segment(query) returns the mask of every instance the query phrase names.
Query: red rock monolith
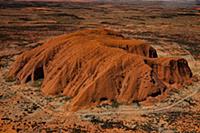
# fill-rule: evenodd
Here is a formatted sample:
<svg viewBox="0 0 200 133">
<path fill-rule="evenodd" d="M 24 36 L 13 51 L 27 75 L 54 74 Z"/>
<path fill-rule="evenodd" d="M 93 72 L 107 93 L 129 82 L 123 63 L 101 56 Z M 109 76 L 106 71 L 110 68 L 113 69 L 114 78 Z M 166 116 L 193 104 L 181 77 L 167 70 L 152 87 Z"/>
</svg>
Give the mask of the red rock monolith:
<svg viewBox="0 0 200 133">
<path fill-rule="evenodd" d="M 8 77 L 16 77 L 21 83 L 25 83 L 30 80 L 34 81 L 40 78 L 44 79 L 41 87 L 44 94 L 49 95 L 53 95 L 61 93 L 72 98 L 72 99 L 69 109 L 76 110 L 82 108 L 86 108 L 100 103 L 105 100 L 116 101 L 120 103 L 128 104 L 134 101 L 140 101 L 144 100 L 149 96 L 163 95 L 161 94 L 172 85 L 180 85 L 190 80 L 192 73 L 186 60 L 182 58 L 158 58 L 156 50 L 145 41 L 132 39 L 126 39 L 118 33 L 109 30 L 101 29 L 96 30 L 84 30 L 69 34 L 56 37 L 44 44 L 29 51 L 25 52 L 18 57 L 11 67 L 9 73 Z"/>
</svg>

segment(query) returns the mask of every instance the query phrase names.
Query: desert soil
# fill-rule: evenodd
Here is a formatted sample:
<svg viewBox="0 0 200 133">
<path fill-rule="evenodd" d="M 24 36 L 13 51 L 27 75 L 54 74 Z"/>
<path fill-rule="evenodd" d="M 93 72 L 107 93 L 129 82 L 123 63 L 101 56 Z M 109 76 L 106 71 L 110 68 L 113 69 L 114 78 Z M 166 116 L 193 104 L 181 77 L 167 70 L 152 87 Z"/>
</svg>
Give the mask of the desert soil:
<svg viewBox="0 0 200 133">
<path fill-rule="evenodd" d="M 145 2 L 136 2 L 131 4 L 107 3 L 59 3 L 29 2 L 25 3 L 21 2 L 5 1 L 7 2 L 0 1 L 0 90 L 0 132 L 15 133 L 15 132 L 28 133 L 32 132 L 36 133 L 41 132 L 73 132 L 77 133 L 82 132 L 196 132 L 200 132 L 200 109 L 199 105 L 200 101 L 200 96 L 199 89 L 200 84 L 198 80 L 189 86 L 185 86 L 179 90 L 175 89 L 169 93 L 168 97 L 160 101 L 153 99 L 153 104 L 149 105 L 145 102 L 137 103 L 130 105 L 119 105 L 116 103 L 110 106 L 100 106 L 85 110 L 81 110 L 77 112 L 69 112 L 65 110 L 66 103 L 70 102 L 69 98 L 61 95 L 53 96 L 44 96 L 40 90 L 41 80 L 34 84 L 28 83 L 20 86 L 16 81 L 12 81 L 5 78 L 8 70 L 11 64 L 19 54 L 26 50 L 29 50 L 40 45 L 51 37 L 65 33 L 87 28 L 106 28 L 118 31 L 128 38 L 134 38 L 143 39 L 150 42 L 153 47 L 157 49 L 159 57 L 165 57 L 169 56 L 178 57 L 183 57 L 187 59 L 194 75 L 198 78 L 200 71 L 199 64 L 200 54 L 200 20 L 199 11 L 196 10 L 197 5 L 191 4 L 169 5 Z"/>
</svg>

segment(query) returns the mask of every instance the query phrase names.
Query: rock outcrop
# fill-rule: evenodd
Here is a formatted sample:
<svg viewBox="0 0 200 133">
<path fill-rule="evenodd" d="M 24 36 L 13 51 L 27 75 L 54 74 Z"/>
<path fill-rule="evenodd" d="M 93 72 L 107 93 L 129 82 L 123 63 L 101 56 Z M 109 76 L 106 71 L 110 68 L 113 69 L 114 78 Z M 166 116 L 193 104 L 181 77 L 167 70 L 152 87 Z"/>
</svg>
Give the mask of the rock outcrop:
<svg viewBox="0 0 200 133">
<path fill-rule="evenodd" d="M 40 78 L 44 79 L 41 87 L 44 94 L 49 95 L 53 95 L 61 93 L 72 98 L 70 109 L 75 110 L 88 107 L 92 105 L 96 105 L 106 100 L 115 101 L 128 104 L 134 101 L 140 101 L 144 100 L 149 96 L 153 96 L 162 95 L 163 92 L 171 86 L 175 86 L 180 85 L 190 80 L 192 73 L 186 60 L 181 58 L 158 58 L 156 50 L 145 41 L 132 39 L 128 40 L 116 32 L 102 29 L 96 30 L 85 30 L 65 35 L 62 35 L 52 39 L 46 43 L 29 51 L 25 52 L 18 57 L 11 67 L 8 76 L 11 77 L 16 77 L 21 83 L 25 83 L 31 80 L 34 81 Z"/>
</svg>

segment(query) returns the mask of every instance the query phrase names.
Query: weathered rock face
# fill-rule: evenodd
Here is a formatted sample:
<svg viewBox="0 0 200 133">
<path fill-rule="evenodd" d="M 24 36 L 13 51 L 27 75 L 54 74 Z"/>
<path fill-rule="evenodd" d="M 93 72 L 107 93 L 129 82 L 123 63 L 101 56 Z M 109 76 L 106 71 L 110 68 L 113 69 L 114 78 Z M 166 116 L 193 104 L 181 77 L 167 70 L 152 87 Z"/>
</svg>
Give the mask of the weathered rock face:
<svg viewBox="0 0 200 133">
<path fill-rule="evenodd" d="M 47 95 L 52 95 L 60 93 L 73 98 L 70 109 L 75 110 L 97 104 L 105 100 L 115 100 L 121 103 L 130 103 L 134 101 L 139 101 L 144 100 L 149 96 L 155 96 L 162 93 L 172 85 L 180 85 L 187 81 L 192 77 L 192 73 L 185 59 L 179 58 L 157 58 L 157 53 L 155 49 L 145 42 L 141 40 L 127 40 L 117 33 L 107 30 L 84 30 L 82 31 L 56 37 L 45 44 L 24 53 L 19 56 L 18 57 L 11 67 L 9 73 L 9 77 L 17 77 L 22 84 L 30 80 L 34 81 L 40 78 L 44 78 L 42 85 L 42 92 Z"/>
</svg>

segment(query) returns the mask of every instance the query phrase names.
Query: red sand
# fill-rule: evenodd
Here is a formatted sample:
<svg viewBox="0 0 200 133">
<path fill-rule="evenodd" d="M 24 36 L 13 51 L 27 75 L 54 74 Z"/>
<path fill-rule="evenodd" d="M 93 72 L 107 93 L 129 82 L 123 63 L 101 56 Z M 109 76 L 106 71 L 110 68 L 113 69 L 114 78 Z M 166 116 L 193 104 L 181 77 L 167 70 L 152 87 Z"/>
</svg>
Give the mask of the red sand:
<svg viewBox="0 0 200 133">
<path fill-rule="evenodd" d="M 52 95 L 62 93 L 67 96 L 72 97 L 72 101 L 69 108 L 71 110 L 75 110 L 88 107 L 99 104 L 104 100 L 115 101 L 122 103 L 128 104 L 134 101 L 140 101 L 144 100 L 149 96 L 153 96 L 162 95 L 165 90 L 171 88 L 171 86 L 178 86 L 190 80 L 192 73 L 186 60 L 181 58 L 157 58 L 156 50 L 144 41 L 131 39 L 131 40 L 124 39 L 122 36 L 117 33 L 107 30 L 99 29 L 101 30 L 85 30 L 69 34 L 56 37 L 45 44 L 24 53 L 18 57 L 10 69 L 9 73 L 9 77 L 17 77 L 21 83 L 25 83 L 30 80 L 34 81 L 40 78 L 44 78 L 42 86 L 42 92 L 47 95 Z"/>
</svg>

